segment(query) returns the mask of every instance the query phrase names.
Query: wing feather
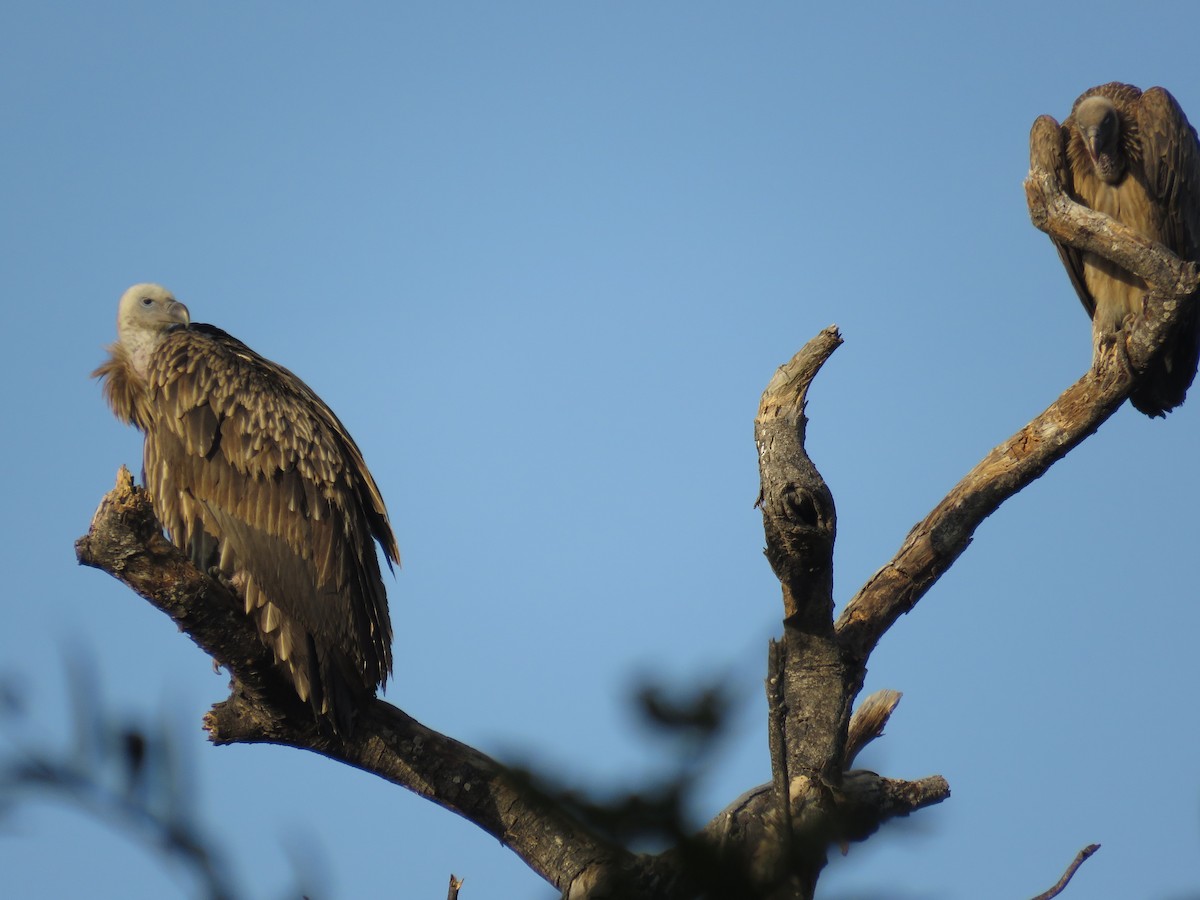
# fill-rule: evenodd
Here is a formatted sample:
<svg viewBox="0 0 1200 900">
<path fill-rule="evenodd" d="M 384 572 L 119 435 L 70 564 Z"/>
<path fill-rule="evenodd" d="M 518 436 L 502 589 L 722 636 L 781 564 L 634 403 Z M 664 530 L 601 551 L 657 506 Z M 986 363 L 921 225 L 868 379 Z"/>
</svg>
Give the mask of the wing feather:
<svg viewBox="0 0 1200 900">
<path fill-rule="evenodd" d="M 241 590 L 265 640 L 285 665 L 300 695 L 330 717 L 343 714 L 347 693 L 359 695 L 384 682 L 391 668 L 391 630 L 379 565 L 371 538 L 378 541 L 390 566 L 399 557 L 380 493 L 352 439 L 333 413 L 299 378 L 210 326 L 194 326 L 167 334 L 152 359 L 147 381 L 154 418 L 147 432 L 145 464 L 157 511 L 173 541 L 190 552 L 199 566 L 215 566 Z"/>
<path fill-rule="evenodd" d="M 1195 130 L 1172 95 L 1160 86 L 1144 91 L 1136 108 L 1143 178 L 1147 190 L 1155 201 L 1163 243 L 1176 255 L 1189 261 L 1200 261 L 1200 144 Z M 1163 352 L 1160 365 L 1152 372 L 1145 388 L 1133 397 L 1134 406 L 1151 415 L 1159 414 L 1183 402 L 1194 377 L 1200 357 L 1200 310 L 1195 309 L 1200 296 L 1193 294 L 1172 342 Z"/>
<path fill-rule="evenodd" d="M 1200 253 L 1200 152 L 1196 132 L 1171 94 L 1161 87 L 1153 87 L 1144 92 L 1137 107 L 1137 117 L 1142 148 L 1142 156 L 1147 186 L 1164 212 L 1164 242 L 1174 253 L 1188 260 L 1196 260 Z"/>
</svg>

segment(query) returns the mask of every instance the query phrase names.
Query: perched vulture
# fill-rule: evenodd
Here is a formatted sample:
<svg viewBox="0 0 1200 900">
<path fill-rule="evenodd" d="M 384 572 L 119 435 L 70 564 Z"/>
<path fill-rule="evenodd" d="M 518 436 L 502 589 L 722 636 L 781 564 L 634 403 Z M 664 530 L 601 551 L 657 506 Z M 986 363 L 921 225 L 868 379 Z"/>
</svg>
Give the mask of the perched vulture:
<svg viewBox="0 0 1200 900">
<path fill-rule="evenodd" d="M 171 538 L 201 570 L 217 572 L 240 593 L 262 639 L 302 699 L 310 703 L 320 723 L 345 735 L 359 706 L 390 674 L 392 633 L 374 540 L 381 546 L 390 568 L 399 556 L 382 498 L 357 446 L 338 418 L 302 380 L 214 326 L 191 323 L 188 309 L 159 284 L 137 284 L 125 292 L 118 305 L 117 342 L 109 347 L 110 358 L 94 371 L 116 416 L 145 433 L 143 476 L 156 513 Z"/>
<path fill-rule="evenodd" d="M 1200 260 L 1200 152 L 1196 133 L 1172 95 L 1160 86 L 1143 92 L 1134 86 L 1114 82 L 1091 88 L 1078 98 L 1062 126 L 1046 115 L 1038 119 L 1031 134 L 1031 163 L 1056 175 L 1069 195 L 1081 204 L 1112 217 L 1189 261 Z M 1119 333 L 1127 317 L 1142 311 L 1146 288 L 1144 281 L 1104 258 L 1054 242 L 1079 297 L 1092 320 L 1095 340 Z M 1200 347 L 1200 316 L 1195 307 L 1200 298 L 1193 294 L 1174 337 L 1164 349 L 1130 399 L 1134 407 L 1151 417 L 1162 416 L 1182 403 L 1196 373 Z"/>
</svg>

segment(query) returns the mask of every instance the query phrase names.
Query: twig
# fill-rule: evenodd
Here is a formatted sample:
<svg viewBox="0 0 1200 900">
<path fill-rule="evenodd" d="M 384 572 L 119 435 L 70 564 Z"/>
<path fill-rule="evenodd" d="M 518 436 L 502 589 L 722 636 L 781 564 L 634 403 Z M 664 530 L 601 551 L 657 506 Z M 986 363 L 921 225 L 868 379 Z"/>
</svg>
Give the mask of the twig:
<svg viewBox="0 0 1200 900">
<path fill-rule="evenodd" d="M 1102 255 L 1142 278 L 1161 292 L 1180 297 L 1190 296 L 1200 284 L 1197 264 L 1177 257 L 1164 246 L 1145 237 L 1130 227 L 1108 216 L 1073 201 L 1062 190 L 1055 177 L 1044 171 L 1033 169 L 1024 183 L 1032 221 L 1037 228 L 1056 240 L 1065 242 L 1085 251 Z"/>
<path fill-rule="evenodd" d="M 902 697 L 901 692 L 888 689 L 883 689 L 873 693 L 862 702 L 854 713 L 850 722 L 843 763 L 843 768 L 849 769 L 860 751 L 869 743 L 882 735 L 885 726 Z"/>
<path fill-rule="evenodd" d="M 1060 894 L 1066 887 L 1081 865 L 1100 848 L 1100 844 L 1091 844 L 1081 850 L 1065 871 L 1057 883 L 1045 892 L 1036 896 L 1031 900 L 1050 900 Z"/>
<path fill-rule="evenodd" d="M 447 900 L 457 900 L 459 895 L 459 891 L 465 879 L 459 879 L 453 873 L 450 876 Z"/>
</svg>

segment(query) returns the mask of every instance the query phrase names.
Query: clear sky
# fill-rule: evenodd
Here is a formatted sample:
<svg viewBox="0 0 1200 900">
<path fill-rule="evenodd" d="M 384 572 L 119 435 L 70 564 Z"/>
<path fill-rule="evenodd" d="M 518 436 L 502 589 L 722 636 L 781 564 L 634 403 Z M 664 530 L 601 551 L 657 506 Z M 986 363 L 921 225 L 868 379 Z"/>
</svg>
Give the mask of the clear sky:
<svg viewBox="0 0 1200 900">
<path fill-rule="evenodd" d="M 1023 193 L 1029 125 L 1040 112 L 1063 117 L 1083 89 L 1110 80 L 1164 85 L 1199 119 L 1195 3 L 1157 4 L 1143 16 L 1126 3 L 881 4 L 715 3 L 178 4 L 7 3 L 0 12 L 0 266 L 4 270 L 2 603 L 0 673 L 19 682 L 30 708 L 20 739 L 62 744 L 70 728 L 63 660 L 90 652 L 108 705 L 133 721 L 168 715 L 193 770 L 203 813 L 252 898 L 284 897 L 298 864 L 328 897 L 442 898 L 450 872 L 466 877 L 463 900 L 553 897 L 552 891 L 491 837 L 407 792 L 313 756 L 274 747 L 210 748 L 199 720 L 227 683 L 167 619 L 105 574 L 75 566 L 72 546 L 122 463 L 140 470 L 140 436 L 113 420 L 89 374 L 114 336 L 116 299 L 131 282 L 161 280 L 193 311 L 303 376 L 339 414 L 360 443 L 391 509 L 405 565 L 390 587 L 397 667 L 387 698 L 427 724 L 505 760 L 542 766 L 566 783 L 600 789 L 638 785 L 662 769 L 663 749 L 636 724 L 629 692 L 647 674 L 681 687 L 719 678 L 737 699 L 733 727 L 697 798 L 696 825 L 769 776 L 762 684 L 768 638 L 779 630 L 779 590 L 763 557 L 751 419 L 771 372 L 822 327 L 837 322 L 847 339 L 811 391 L 809 447 L 839 506 L 836 596 L 843 603 L 972 464 L 1050 402 L 1089 365 L 1090 327 L 1048 240 L 1029 225 Z M 867 687 L 905 692 L 888 732 L 859 762 L 890 777 L 947 776 L 953 797 L 834 859 L 821 885 L 824 898 L 1015 898 L 1044 891 L 1085 843 L 1102 843 L 1066 896 L 1200 898 L 1200 803 L 1195 515 L 1200 395 L 1163 423 L 1123 408 L 1095 437 L 984 523 L 969 551 L 873 656 Z M 57 803 L 31 805 L 0 822 L 0 865 L 8 896 L 188 897 L 195 887 L 138 844 Z"/>
</svg>

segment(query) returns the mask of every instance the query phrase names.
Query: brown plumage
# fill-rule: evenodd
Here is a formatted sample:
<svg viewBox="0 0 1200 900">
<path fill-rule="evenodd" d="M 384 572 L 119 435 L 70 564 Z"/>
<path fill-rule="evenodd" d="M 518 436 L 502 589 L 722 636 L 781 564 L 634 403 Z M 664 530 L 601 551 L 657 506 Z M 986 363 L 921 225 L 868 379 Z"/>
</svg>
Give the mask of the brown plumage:
<svg viewBox="0 0 1200 900">
<path fill-rule="evenodd" d="M 1130 85 L 1114 82 L 1091 88 L 1076 100 L 1071 113 L 1061 126 L 1048 116 L 1039 117 L 1031 134 L 1031 164 L 1056 174 L 1070 196 L 1083 205 L 1112 217 L 1187 260 L 1200 260 L 1200 148 L 1195 131 L 1171 94 L 1159 86 L 1143 92 Z M 1146 288 L 1142 280 L 1101 257 L 1054 242 L 1083 305 L 1092 318 L 1094 339 L 1110 338 L 1121 330 L 1126 319 L 1142 311 Z M 1161 416 L 1182 403 L 1195 375 L 1200 351 L 1200 316 L 1195 307 L 1200 298 L 1192 295 L 1182 323 L 1131 398 L 1134 407 L 1150 416 Z"/>
<path fill-rule="evenodd" d="M 187 309 L 160 285 L 142 284 L 131 287 L 120 299 L 117 342 L 109 347 L 111 357 L 94 371 L 116 416 L 145 432 L 143 476 L 157 515 L 171 538 L 202 570 L 216 570 L 241 594 L 261 636 L 302 699 L 310 702 L 320 721 L 345 734 L 356 709 L 390 674 L 392 633 L 374 541 L 378 541 L 390 566 L 399 556 L 382 497 L 355 443 L 333 412 L 299 378 L 215 327 L 191 323 Z"/>
</svg>

